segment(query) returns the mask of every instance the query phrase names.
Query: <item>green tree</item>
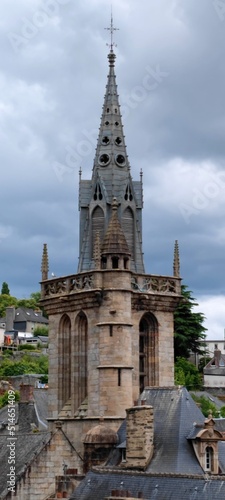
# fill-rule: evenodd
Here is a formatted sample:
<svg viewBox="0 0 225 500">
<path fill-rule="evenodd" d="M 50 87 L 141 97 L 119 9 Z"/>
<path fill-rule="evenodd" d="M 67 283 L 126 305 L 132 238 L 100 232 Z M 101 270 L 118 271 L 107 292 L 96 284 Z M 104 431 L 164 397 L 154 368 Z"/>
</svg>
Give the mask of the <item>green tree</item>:
<svg viewBox="0 0 225 500">
<path fill-rule="evenodd" d="M 174 314 L 174 350 L 175 360 L 179 357 L 188 358 L 191 352 L 199 354 L 205 354 L 205 347 L 203 342 L 206 336 L 205 333 L 207 329 L 203 325 L 203 323 L 205 318 L 203 313 L 193 311 L 193 308 L 198 305 L 192 296 L 192 292 L 183 284 L 181 288 L 183 299 L 177 307 Z"/>
<path fill-rule="evenodd" d="M 193 389 L 197 389 L 201 388 L 202 384 L 201 376 L 200 375 L 197 369 L 194 364 L 188 361 L 184 358 L 179 357 L 181 358 L 177 358 L 177 360 L 175 364 L 175 385 L 184 385 L 188 390 Z"/>
<path fill-rule="evenodd" d="M 8 284 L 5 282 L 3 282 L 2 285 L 1 294 L 8 295 L 10 295 L 10 292 Z"/>
<path fill-rule="evenodd" d="M 0 297 L 0 317 L 4 317 L 6 313 L 6 308 L 10 306 L 17 306 L 17 300 L 16 298 L 6 294 L 1 294 Z"/>
<path fill-rule="evenodd" d="M 40 296 L 40 292 L 35 292 L 30 295 L 30 298 L 17 299 L 17 298 L 4 293 L 0 295 L 0 317 L 4 317 L 6 313 L 6 308 L 10 306 L 19 307 L 26 307 L 32 309 L 38 309 L 43 310 L 39 305 Z M 44 316 L 46 316 L 45 312 L 43 311 Z"/>
</svg>

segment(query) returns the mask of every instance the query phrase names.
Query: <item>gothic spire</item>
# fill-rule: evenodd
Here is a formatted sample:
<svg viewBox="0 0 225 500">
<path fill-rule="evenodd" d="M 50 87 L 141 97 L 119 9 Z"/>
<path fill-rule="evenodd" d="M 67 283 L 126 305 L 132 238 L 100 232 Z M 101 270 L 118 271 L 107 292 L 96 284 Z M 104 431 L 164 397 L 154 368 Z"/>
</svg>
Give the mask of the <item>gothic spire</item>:
<svg viewBox="0 0 225 500">
<path fill-rule="evenodd" d="M 115 64 L 116 56 L 114 52 L 115 43 L 113 37 L 115 30 L 112 16 L 111 18 L 110 32 L 111 38 L 108 57 L 109 68 L 96 150 L 93 164 L 92 179 L 88 181 L 80 177 L 79 188 L 80 232 L 80 253 L 78 271 L 82 271 L 95 268 L 96 263 L 95 259 L 96 251 L 94 244 L 98 230 L 101 245 L 106 234 L 113 210 L 113 199 L 116 198 L 118 202 L 118 208 L 117 217 L 129 249 L 131 266 L 132 271 L 144 273 L 142 246 L 142 210 L 143 206 L 142 175 L 139 181 L 133 181 L 131 174 L 129 161 L 126 148 L 115 73 Z"/>
<path fill-rule="evenodd" d="M 179 249 L 178 242 L 179 241 L 175 240 L 174 253 L 173 269 L 173 273 L 174 277 L 180 277 L 180 268 L 179 253 Z"/>
<path fill-rule="evenodd" d="M 123 185 L 128 181 L 130 169 L 126 148 L 119 102 L 119 97 L 117 92 L 117 88 L 115 72 L 115 62 L 116 56 L 113 49 L 115 45 L 113 41 L 113 33 L 115 29 L 111 18 L 111 25 L 110 29 L 111 35 L 110 51 L 108 55 L 109 69 L 102 113 L 93 170 L 93 177 L 95 178 L 98 172 L 105 184 L 108 201 L 111 202 L 114 196 L 119 199 L 121 196 L 121 191 L 125 189 Z"/>
<path fill-rule="evenodd" d="M 48 278 L 49 265 L 48 262 L 48 254 L 47 245 L 45 242 L 43 246 L 42 263 L 41 267 L 42 277 L 42 281 L 47 280 Z"/>
</svg>

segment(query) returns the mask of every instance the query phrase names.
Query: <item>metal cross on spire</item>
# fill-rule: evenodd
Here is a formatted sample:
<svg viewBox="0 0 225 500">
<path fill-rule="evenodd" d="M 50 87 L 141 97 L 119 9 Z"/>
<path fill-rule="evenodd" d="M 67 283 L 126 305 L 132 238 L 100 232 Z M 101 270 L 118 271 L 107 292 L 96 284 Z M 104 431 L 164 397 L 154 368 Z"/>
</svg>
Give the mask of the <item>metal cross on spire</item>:
<svg viewBox="0 0 225 500">
<path fill-rule="evenodd" d="M 116 45 L 113 40 L 114 31 L 120 30 L 118 29 L 120 28 L 115 28 L 113 24 L 113 18 L 112 7 L 111 10 L 111 22 L 110 27 L 106 28 L 105 29 L 109 31 L 110 31 L 111 37 L 111 43 L 106 45 L 109 46 L 111 51 L 113 51 L 113 47 L 116 46 Z"/>
</svg>

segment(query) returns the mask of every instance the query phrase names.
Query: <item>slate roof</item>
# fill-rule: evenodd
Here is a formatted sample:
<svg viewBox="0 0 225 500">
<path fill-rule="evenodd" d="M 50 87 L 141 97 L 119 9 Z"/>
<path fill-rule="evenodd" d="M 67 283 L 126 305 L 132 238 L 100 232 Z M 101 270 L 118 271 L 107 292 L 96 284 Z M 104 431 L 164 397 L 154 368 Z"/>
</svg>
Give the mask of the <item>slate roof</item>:
<svg viewBox="0 0 225 500">
<path fill-rule="evenodd" d="M 51 438 L 51 434 L 48 432 L 38 432 L 36 433 L 30 432 L 26 433 L 16 433 L 15 448 L 15 467 L 16 481 L 18 481 L 21 477 L 33 459 L 39 454 L 42 449 Z M 0 479 L 0 498 L 4 498 L 7 493 L 7 474 L 9 473 L 9 469 L 10 465 L 8 464 L 9 454 L 9 447 L 7 447 L 9 434 L 7 431 L 0 433 Z"/>
<path fill-rule="evenodd" d="M 86 477 L 71 496 L 71 500 L 104 500 L 108 496 L 113 496 L 112 491 L 117 492 L 114 496 L 119 496 L 118 491 L 122 491 L 121 497 L 130 496 L 136 498 L 163 500 L 225 500 L 225 476 L 207 476 L 200 466 L 195 454 L 191 443 L 187 438 L 196 425 L 203 426 L 205 418 L 185 388 L 172 387 L 174 388 L 146 388 L 143 392 L 140 399 L 146 404 L 154 407 L 154 452 L 153 457 L 146 471 L 141 473 L 130 470 L 125 470 L 119 467 L 120 447 L 126 447 L 126 422 L 124 421 L 118 432 L 119 444 L 112 452 L 106 467 L 102 468 L 96 468 L 88 473 Z M 219 442 L 219 457 L 221 470 L 224 471 L 225 457 L 225 442 Z M 218 423 L 218 427 L 223 427 L 222 423 Z"/>
<path fill-rule="evenodd" d="M 15 449 L 15 464 L 16 480 L 18 481 L 25 471 L 27 467 L 42 449 L 49 441 L 51 437 L 51 433 L 47 431 L 47 389 L 34 389 L 34 405 L 26 403 L 18 404 L 15 405 L 16 414 L 15 415 L 15 424 L 19 424 L 19 428 L 16 432 Z M 5 425 L 8 421 L 8 407 L 6 406 L 0 410 L 0 499 L 5 497 L 7 493 L 7 475 L 9 472 L 9 462 L 8 464 L 9 454 L 9 430 Z M 31 423 L 40 430 L 37 432 L 33 432 Z M 18 406 L 20 406 L 19 412 L 18 410 Z"/>
<path fill-rule="evenodd" d="M 154 454 L 147 471 L 153 473 L 178 473 L 199 474 L 203 473 L 202 469 L 196 459 L 191 443 L 188 442 L 187 438 L 195 422 L 203 425 L 205 418 L 195 403 L 186 389 L 182 387 L 181 389 L 175 387 L 173 388 L 146 388 L 141 395 L 141 400 L 145 400 L 145 404 L 153 406 L 154 410 Z M 120 439 L 119 444 L 125 447 L 126 431 L 126 423 L 124 422 L 118 433 Z M 118 451 L 113 451 L 108 463 L 112 466 L 118 464 L 119 456 Z"/>
<path fill-rule="evenodd" d="M 24 307 L 21 307 L 16 309 L 14 323 L 26 321 L 38 323 L 41 323 L 45 325 L 48 325 L 48 319 L 43 316 L 41 311 L 39 311 Z"/>
<path fill-rule="evenodd" d="M 224 500 L 225 496 L 225 476 L 213 480 L 209 477 L 189 476 L 182 475 L 164 476 L 158 474 L 134 473 L 111 472 L 101 470 L 97 471 L 89 471 L 84 481 L 82 481 L 70 498 L 70 500 L 103 500 L 107 497 L 111 496 L 112 491 L 118 490 L 124 492 L 129 492 L 129 496 L 136 498 L 142 498 L 146 500 Z"/>
<path fill-rule="evenodd" d="M 201 474 L 202 470 L 196 459 L 192 446 L 187 440 L 187 436 L 194 422 L 203 424 L 205 418 L 191 397 L 186 388 L 173 388 L 169 389 L 157 388 L 145 389 L 140 398 L 146 400 L 145 404 L 150 405 L 154 407 L 154 444 L 155 450 L 153 458 L 148 469 L 149 472 L 161 472 L 176 473 Z"/>
</svg>

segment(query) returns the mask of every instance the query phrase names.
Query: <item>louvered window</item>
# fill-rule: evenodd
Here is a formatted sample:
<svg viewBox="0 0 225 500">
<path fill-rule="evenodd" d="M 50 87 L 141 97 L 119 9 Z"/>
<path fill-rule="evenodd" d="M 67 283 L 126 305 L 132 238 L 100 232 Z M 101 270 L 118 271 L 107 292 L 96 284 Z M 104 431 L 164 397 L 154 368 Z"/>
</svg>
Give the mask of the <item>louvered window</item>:
<svg viewBox="0 0 225 500">
<path fill-rule="evenodd" d="M 104 213 L 101 207 L 97 206 L 94 210 L 92 216 L 92 257 L 93 255 L 94 249 L 94 245 L 96 237 L 97 232 L 99 233 L 100 241 L 101 242 L 102 242 L 104 234 Z"/>
<path fill-rule="evenodd" d="M 122 219 L 122 226 L 125 236 L 129 249 L 131 253 L 131 257 L 134 258 L 134 218 L 132 210 L 128 207 L 124 211 Z"/>
</svg>

